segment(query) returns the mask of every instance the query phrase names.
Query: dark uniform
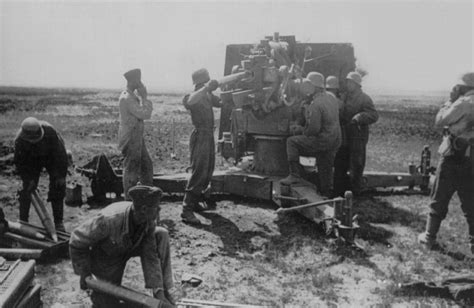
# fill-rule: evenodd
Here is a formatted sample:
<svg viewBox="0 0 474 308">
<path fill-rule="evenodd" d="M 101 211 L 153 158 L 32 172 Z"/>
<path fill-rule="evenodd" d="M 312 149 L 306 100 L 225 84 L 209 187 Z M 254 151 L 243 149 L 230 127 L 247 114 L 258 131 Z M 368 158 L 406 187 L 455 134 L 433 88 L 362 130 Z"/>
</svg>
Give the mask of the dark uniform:
<svg viewBox="0 0 474 308">
<path fill-rule="evenodd" d="M 131 213 L 132 203 L 125 201 L 111 204 L 104 209 L 96 216 L 83 223 L 71 233 L 70 242 L 70 255 L 75 273 L 82 276 L 94 275 L 98 278 L 120 286 L 126 263 L 131 257 L 140 256 L 146 288 L 169 290 L 173 287 L 170 253 L 169 236 L 167 230 L 152 223 L 148 223 L 136 226 L 133 222 Z M 91 297 L 94 307 L 119 307 L 120 303 L 117 299 L 99 292 L 93 292 Z"/>
<path fill-rule="evenodd" d="M 42 169 L 45 167 L 49 175 L 49 186 L 48 199 L 51 203 L 54 220 L 56 227 L 62 226 L 63 218 L 63 201 L 65 196 L 66 182 L 65 183 L 68 165 L 68 160 L 65 145 L 63 140 L 59 133 L 48 123 L 44 121 L 39 121 L 44 133 L 43 138 L 35 144 L 22 139 L 20 130 L 15 139 L 14 163 L 23 183 L 23 189 L 19 192 L 20 214 L 20 220 L 28 222 L 31 200 L 31 190 L 30 184 L 33 180 L 36 188 Z"/>
<path fill-rule="evenodd" d="M 183 104 L 191 113 L 191 117 L 194 128 L 190 140 L 190 160 L 192 173 L 186 185 L 186 191 L 184 199 L 185 206 L 193 203 L 197 201 L 208 187 L 212 177 L 215 165 L 214 119 L 213 107 L 221 107 L 220 98 L 208 92 L 198 103 L 191 105 L 187 104 L 189 95 L 186 95 L 183 100 Z"/>
<path fill-rule="evenodd" d="M 375 123 L 378 119 L 378 114 L 374 106 L 372 99 L 359 88 L 353 92 L 348 94 L 345 100 L 343 110 L 340 119 L 341 119 L 344 139 L 340 148 L 336 155 L 335 162 L 334 183 L 335 189 L 335 193 L 342 196 L 350 183 L 351 189 L 354 193 L 360 192 L 363 187 L 363 172 L 365 167 L 366 155 L 366 148 L 369 136 L 369 125 Z M 349 170 L 349 179 L 346 177 Z"/>
</svg>

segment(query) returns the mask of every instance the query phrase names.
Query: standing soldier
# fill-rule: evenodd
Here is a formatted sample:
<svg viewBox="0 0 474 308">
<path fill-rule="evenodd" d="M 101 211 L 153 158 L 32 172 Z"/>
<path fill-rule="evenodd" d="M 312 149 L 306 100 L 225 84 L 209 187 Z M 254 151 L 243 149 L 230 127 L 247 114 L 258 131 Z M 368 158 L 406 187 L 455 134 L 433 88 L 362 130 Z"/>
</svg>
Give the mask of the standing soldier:
<svg viewBox="0 0 474 308">
<path fill-rule="evenodd" d="M 144 185 L 153 185 L 153 163 L 147 150 L 144 138 L 144 120 L 151 118 L 152 108 L 152 104 L 147 98 L 147 91 L 141 80 L 141 73 L 140 69 L 134 69 L 125 73 L 124 76 L 127 81 L 127 89 L 121 93 L 119 100 L 120 115 L 119 142 L 118 146 L 124 157 L 123 180 L 123 184 L 125 200 L 130 200 L 127 191 L 139 181 Z"/>
<path fill-rule="evenodd" d="M 335 76 L 328 76 L 326 79 L 326 92 L 331 95 L 335 97 L 337 100 L 340 113 L 340 115 L 342 115 L 343 103 L 341 99 L 340 91 L 339 82 L 338 78 Z"/>
<path fill-rule="evenodd" d="M 341 143 L 341 135 L 339 121 L 338 105 L 334 97 L 328 94 L 324 89 L 324 76 L 316 72 L 310 72 L 301 84 L 303 90 L 308 84 L 311 88 L 312 101 L 305 109 L 305 127 L 296 125 L 291 128 L 292 132 L 297 136 L 292 136 L 287 139 L 287 153 L 290 172 L 289 176 L 281 180 L 281 183 L 286 185 L 299 182 L 301 179 L 299 159 L 299 155 L 307 155 L 316 156 L 319 178 L 319 193 L 325 196 L 330 196 L 332 193 L 333 167 L 335 154 Z"/>
<path fill-rule="evenodd" d="M 199 69 L 192 74 L 192 80 L 196 90 L 190 94 L 186 95 L 183 99 L 183 104 L 191 113 L 191 117 L 194 128 L 190 140 L 190 160 L 192 173 L 187 183 L 183 204 L 182 220 L 186 223 L 195 224 L 200 224 L 199 219 L 195 216 L 193 212 L 203 210 L 199 203 L 202 199 L 203 194 L 208 190 L 214 169 L 215 161 L 214 120 L 213 107 L 221 107 L 220 98 L 211 93 L 218 88 L 218 81 L 210 79 L 209 72 L 205 69 Z"/>
<path fill-rule="evenodd" d="M 23 182 L 23 189 L 19 192 L 20 214 L 20 220 L 28 223 L 29 212 L 31 201 L 31 194 L 37 187 L 41 171 L 45 167 L 49 175 L 49 186 L 48 199 L 51 203 L 54 221 L 56 229 L 60 231 L 65 231 L 63 223 L 63 201 L 65 196 L 68 161 L 65 145 L 63 140 L 59 133 L 48 123 L 44 121 L 40 121 L 33 117 L 28 117 L 21 123 L 21 128 L 17 134 L 15 141 L 14 161 L 18 172 Z"/>
<path fill-rule="evenodd" d="M 442 106 L 436 117 L 435 124 L 437 128 L 445 128 L 445 135 L 439 148 L 440 160 L 437 167 L 435 180 L 431 195 L 430 211 L 428 217 L 425 232 L 419 235 L 418 241 L 431 249 L 437 246 L 436 239 L 442 220 L 446 217 L 450 200 L 456 191 L 461 203 L 461 207 L 467 220 L 471 252 L 474 253 L 474 177 L 472 163 L 473 140 L 462 137 L 472 135 L 472 130 L 474 126 L 474 72 L 463 76 L 464 84 L 458 84 L 452 90 L 450 100 Z"/>
<path fill-rule="evenodd" d="M 360 194 L 363 188 L 363 172 L 365 167 L 366 155 L 366 148 L 369 136 L 369 125 L 375 123 L 378 119 L 378 114 L 370 97 L 362 91 L 361 86 L 362 78 L 360 74 L 356 72 L 350 72 L 346 78 L 347 96 L 344 103 L 341 119 L 345 139 L 336 156 L 335 163 L 334 182 L 336 195 L 343 195 L 350 181 L 350 189 L 355 195 Z M 349 179 L 347 179 L 347 173 L 349 170 Z"/>
</svg>

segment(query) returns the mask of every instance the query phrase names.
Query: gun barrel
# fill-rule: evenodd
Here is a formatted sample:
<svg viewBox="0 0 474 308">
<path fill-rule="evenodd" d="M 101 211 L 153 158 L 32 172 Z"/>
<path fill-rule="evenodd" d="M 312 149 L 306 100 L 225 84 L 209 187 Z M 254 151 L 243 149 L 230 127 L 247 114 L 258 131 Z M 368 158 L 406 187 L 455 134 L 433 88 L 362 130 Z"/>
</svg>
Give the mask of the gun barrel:
<svg viewBox="0 0 474 308">
<path fill-rule="evenodd" d="M 241 72 L 225 76 L 222 78 L 218 80 L 218 82 L 220 86 L 229 83 L 233 82 L 238 81 L 247 77 L 249 77 L 250 73 L 251 72 L 245 71 L 243 72 Z"/>
<path fill-rule="evenodd" d="M 94 278 L 90 276 L 86 278 L 86 283 L 88 287 L 92 290 L 107 294 L 116 298 L 127 302 L 136 304 L 141 305 L 147 307 L 160 307 L 164 304 L 160 300 L 136 291 L 120 286 L 115 285 L 111 283 L 100 279 Z"/>
</svg>

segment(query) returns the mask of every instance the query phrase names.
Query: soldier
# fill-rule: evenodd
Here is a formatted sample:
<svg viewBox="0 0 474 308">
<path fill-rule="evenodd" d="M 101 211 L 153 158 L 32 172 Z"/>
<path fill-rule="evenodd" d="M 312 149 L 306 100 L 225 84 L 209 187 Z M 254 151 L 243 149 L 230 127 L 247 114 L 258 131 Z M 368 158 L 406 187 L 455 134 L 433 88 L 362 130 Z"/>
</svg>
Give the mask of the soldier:
<svg viewBox="0 0 474 308">
<path fill-rule="evenodd" d="M 144 138 L 144 120 L 151 118 L 152 108 L 152 104 L 147 98 L 147 91 L 141 80 L 141 73 L 140 69 L 134 69 L 125 73 L 124 76 L 127 81 L 127 89 L 121 93 L 119 100 L 120 114 L 119 141 L 118 147 L 124 156 L 123 181 L 125 200 L 130 200 L 128 193 L 129 189 L 139 181 L 145 185 L 153 185 L 153 163 L 147 150 Z"/>
<path fill-rule="evenodd" d="M 305 109 L 305 126 L 295 125 L 291 127 L 292 132 L 297 136 L 292 136 L 287 139 L 287 153 L 289 164 L 290 172 L 289 176 L 280 182 L 287 185 L 301 181 L 299 158 L 300 155 L 316 156 L 319 178 L 319 192 L 325 196 L 330 196 L 332 191 L 333 167 L 335 154 L 341 143 L 341 135 L 339 121 L 338 105 L 334 97 L 328 94 L 324 89 L 324 76 L 316 72 L 310 72 L 301 84 L 302 88 L 310 86 L 311 90 L 312 101 Z"/>
<path fill-rule="evenodd" d="M 194 211 L 200 211 L 207 208 L 201 204 L 203 196 L 210 188 L 210 183 L 214 169 L 215 161 L 214 120 L 213 107 L 221 107 L 220 98 L 211 93 L 218 88 L 218 82 L 215 80 L 211 80 L 207 70 L 203 68 L 196 71 L 192 74 L 192 80 L 195 87 L 194 92 L 183 97 L 183 104 L 191 113 L 191 117 L 194 128 L 190 140 L 190 160 L 192 173 L 187 183 L 183 203 L 183 210 L 181 216 L 183 222 L 193 224 L 200 224 L 199 219 L 194 215 Z"/>
<path fill-rule="evenodd" d="M 343 103 L 341 99 L 341 95 L 340 91 L 339 82 L 338 78 L 335 76 L 328 76 L 326 79 L 326 92 L 331 95 L 335 97 L 337 99 L 340 112 L 342 112 Z"/>
<path fill-rule="evenodd" d="M 350 189 L 355 195 L 360 194 L 363 188 L 363 172 L 365 167 L 366 155 L 366 148 L 369 136 L 369 125 L 375 123 L 378 119 L 378 114 L 370 97 L 361 90 L 362 76 L 356 72 L 350 72 L 346 78 L 347 96 L 345 99 L 341 119 L 345 139 L 336 156 L 335 161 L 335 177 L 334 181 L 335 189 L 335 194 L 342 196 L 347 189 L 350 181 Z M 347 173 L 349 170 L 349 179 L 347 179 Z"/>
<path fill-rule="evenodd" d="M 129 190 L 128 195 L 132 198 L 133 202 L 125 201 L 110 204 L 97 215 L 78 226 L 71 234 L 70 241 L 70 255 L 75 273 L 81 276 L 80 283 L 81 289 L 87 289 L 86 278 L 92 274 L 98 278 L 120 286 L 126 263 L 131 257 L 140 256 L 145 282 L 145 287 L 153 290 L 153 296 L 162 301 L 168 306 L 175 303 L 170 293 L 173 286 L 170 252 L 169 236 L 167 230 L 162 227 L 157 227 L 155 221 L 159 220 L 159 205 L 162 192 L 159 188 L 137 184 Z M 117 299 L 102 293 L 93 291 L 91 295 L 93 307 L 119 307 L 120 303 Z"/>
<path fill-rule="evenodd" d="M 28 117 L 22 122 L 21 127 L 15 139 L 14 161 L 18 172 L 23 182 L 23 189 L 19 192 L 20 214 L 20 220 L 28 222 L 31 199 L 31 194 L 37 187 L 40 174 L 45 167 L 49 175 L 49 186 L 48 199 L 51 203 L 54 221 L 56 229 L 61 231 L 65 231 L 63 223 L 63 201 L 65 196 L 68 161 L 65 145 L 61 135 L 47 122 L 39 120 L 33 117 Z"/>
<path fill-rule="evenodd" d="M 440 159 L 436 172 L 436 176 L 431 195 L 430 211 L 428 217 L 425 232 L 420 234 L 418 238 L 419 243 L 426 245 L 430 250 L 437 247 L 436 239 L 442 220 L 446 217 L 450 200 L 456 191 L 461 203 L 461 207 L 467 220 L 471 252 L 474 253 L 474 195 L 473 191 L 474 181 L 472 154 L 474 142 L 462 136 L 472 131 L 474 124 L 474 72 L 463 76 L 464 84 L 458 84 L 452 89 L 450 100 L 443 105 L 436 116 L 435 126 L 439 128 L 445 127 L 445 135 L 439 149 Z"/>
<path fill-rule="evenodd" d="M 343 113 L 343 108 L 344 104 L 343 102 L 338 79 L 336 76 L 328 76 L 326 79 L 326 89 L 327 93 L 335 97 L 337 101 L 339 109 L 339 112 L 340 120 Z M 345 132 L 341 131 L 342 135 Z M 344 135 L 343 138 L 344 140 Z"/>
</svg>

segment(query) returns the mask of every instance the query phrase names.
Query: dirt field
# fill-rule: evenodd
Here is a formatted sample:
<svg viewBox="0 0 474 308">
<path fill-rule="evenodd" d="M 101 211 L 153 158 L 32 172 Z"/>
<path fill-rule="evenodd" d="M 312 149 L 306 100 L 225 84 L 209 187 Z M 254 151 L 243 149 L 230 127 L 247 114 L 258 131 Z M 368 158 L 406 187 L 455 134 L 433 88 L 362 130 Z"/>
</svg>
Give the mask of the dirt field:
<svg viewBox="0 0 474 308">
<path fill-rule="evenodd" d="M 363 253 L 337 248 L 333 240 L 325 238 L 317 226 L 296 214 L 277 216 L 274 204 L 232 197 L 218 200 L 216 210 L 199 216 L 204 224 L 198 228 L 185 225 L 180 220 L 181 196 L 165 196 L 161 210 L 162 223 L 170 230 L 175 284 L 186 298 L 265 305 L 273 307 L 391 307 L 444 307 L 457 305 L 450 300 L 395 295 L 398 283 L 422 280 L 438 282 L 445 278 L 473 272 L 473 262 L 462 258 L 470 253 L 467 238 L 467 226 L 460 209 L 457 197 L 452 202 L 449 215 L 442 225 L 439 239 L 445 247 L 445 252 L 433 252 L 425 250 L 416 243 L 417 234 L 423 230 L 429 200 L 427 196 L 382 193 L 355 199 L 355 210 L 361 219 L 361 228 L 356 242 L 365 249 Z M 72 150 L 76 165 L 82 165 L 98 153 L 106 153 L 115 166 L 120 166 L 120 156 L 116 148 L 118 123 L 117 91 L 0 88 L 0 202 L 10 220 L 18 219 L 18 202 L 16 193 L 21 184 L 12 167 L 13 138 L 23 118 L 31 114 L 49 122 L 61 131 L 68 148 Z M 446 98 L 430 96 L 375 96 L 374 100 L 381 117 L 377 124 L 372 126 L 368 149 L 367 170 L 382 171 L 407 171 L 409 162 L 419 163 L 422 145 L 429 144 L 434 154 L 441 137 L 431 127 L 439 104 Z M 155 105 L 152 118 L 146 125 L 148 148 L 153 159 L 155 173 L 184 172 L 188 162 L 188 139 L 191 131 L 190 118 L 180 103 L 181 95 L 154 94 L 149 97 Z M 78 277 L 73 274 L 69 260 L 55 260 L 48 264 L 37 265 L 36 279 L 43 287 L 42 298 L 46 307 L 86 307 L 91 304 L 86 293 L 80 290 Z M 80 207 L 65 207 L 65 224 L 68 231 L 101 209 L 85 204 Z M 123 284 L 143 291 L 143 280 L 138 258 L 129 262 Z M 180 284 L 183 273 L 193 273 L 203 277 L 203 283 L 197 288 Z M 46 198 L 48 179 L 44 174 L 40 182 L 40 194 Z M 87 180 L 82 178 L 84 182 L 83 196 L 84 202 L 91 194 Z M 225 169 L 230 165 L 218 157 L 217 169 Z M 32 210 L 30 221 L 40 224 Z M 174 150 L 178 159 L 173 161 L 169 156 Z M 173 149 L 173 129 L 177 140 Z M 438 160 L 435 153 L 432 164 Z"/>
</svg>

